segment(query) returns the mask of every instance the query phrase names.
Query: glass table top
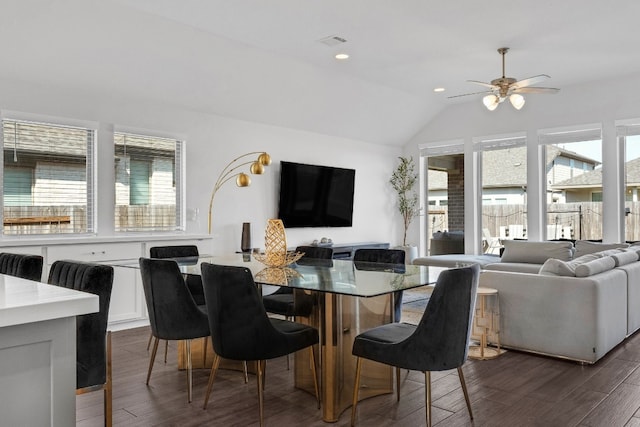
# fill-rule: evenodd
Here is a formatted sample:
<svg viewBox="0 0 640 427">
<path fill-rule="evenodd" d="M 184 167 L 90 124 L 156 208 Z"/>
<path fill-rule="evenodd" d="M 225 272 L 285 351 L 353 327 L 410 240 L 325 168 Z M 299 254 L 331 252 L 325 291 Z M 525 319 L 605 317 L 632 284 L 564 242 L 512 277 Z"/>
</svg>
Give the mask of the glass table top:
<svg viewBox="0 0 640 427">
<path fill-rule="evenodd" d="M 350 260 L 315 260 L 295 263 L 285 267 L 268 267 L 254 259 L 250 254 L 235 254 L 226 256 L 204 256 L 173 259 L 179 264 L 182 273 L 200 275 L 200 264 L 205 263 L 246 267 L 252 272 L 255 282 L 263 285 L 286 286 L 293 288 L 361 297 L 372 297 L 423 286 L 435 284 L 439 274 L 448 268 L 441 267 L 414 265 L 401 265 L 363 262 L 354 262 Z M 139 268 L 138 260 L 128 260 L 119 262 L 108 263 L 115 267 Z"/>
</svg>

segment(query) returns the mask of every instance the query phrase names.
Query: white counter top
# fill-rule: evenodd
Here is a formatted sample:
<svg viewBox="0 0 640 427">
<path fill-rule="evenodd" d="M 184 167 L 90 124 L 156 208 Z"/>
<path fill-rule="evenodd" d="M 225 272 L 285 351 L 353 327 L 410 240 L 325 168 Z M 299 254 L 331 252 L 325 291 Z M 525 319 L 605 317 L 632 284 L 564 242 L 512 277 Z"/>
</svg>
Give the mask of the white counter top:
<svg viewBox="0 0 640 427">
<path fill-rule="evenodd" d="M 4 327 L 49 320 L 97 312 L 99 308 L 99 297 L 92 294 L 9 276 L 0 274 L 0 327 Z"/>
</svg>

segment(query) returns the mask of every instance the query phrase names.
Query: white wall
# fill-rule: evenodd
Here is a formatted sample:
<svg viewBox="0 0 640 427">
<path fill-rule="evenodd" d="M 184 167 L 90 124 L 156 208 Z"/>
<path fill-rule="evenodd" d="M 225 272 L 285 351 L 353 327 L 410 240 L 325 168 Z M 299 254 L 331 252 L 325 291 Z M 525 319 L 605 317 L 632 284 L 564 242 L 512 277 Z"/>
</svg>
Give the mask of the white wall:
<svg viewBox="0 0 640 427">
<path fill-rule="evenodd" d="M 124 128 L 186 139 L 186 180 L 187 234 L 206 234 L 209 199 L 214 182 L 225 165 L 234 158 L 251 151 L 268 151 L 274 161 L 263 176 L 252 176 L 252 186 L 238 189 L 231 181 L 216 194 L 213 216 L 214 252 L 219 253 L 239 250 L 242 221 L 252 225 L 252 242 L 254 247 L 264 247 L 264 229 L 267 219 L 276 217 L 279 186 L 279 161 L 283 160 L 356 169 L 356 177 L 353 228 L 331 228 L 287 229 L 288 246 L 311 243 L 315 238 L 330 237 L 336 243 L 382 241 L 397 245 L 401 237 L 401 220 L 395 209 L 395 197 L 388 181 L 401 149 L 346 139 L 194 112 L 167 103 L 162 105 L 112 94 L 86 93 L 30 82 L 0 80 L 0 110 L 24 112 L 40 115 L 91 121 L 98 126 L 98 228 L 98 236 L 113 235 L 114 171 L 112 141 L 108 138 L 114 128 Z"/>
<path fill-rule="evenodd" d="M 472 138 L 476 137 L 526 132 L 528 144 L 528 190 L 529 236 L 535 240 L 543 238 L 542 212 L 546 200 L 542 195 L 543 171 L 538 166 L 538 159 L 542 157 L 538 145 L 537 131 L 541 129 L 572 127 L 585 124 L 601 123 L 603 131 L 603 184 L 605 188 L 616 189 L 620 180 L 622 163 L 615 133 L 615 121 L 640 118 L 640 91 L 634 89 L 640 85 L 640 76 L 634 75 L 624 78 L 562 88 L 557 95 L 526 95 L 526 104 L 522 110 L 516 111 L 506 102 L 493 112 L 488 111 L 482 104 L 481 97 L 469 97 L 469 102 L 452 105 L 438 115 L 405 145 L 405 154 L 418 156 L 418 145 L 453 140 L 465 140 L 465 165 L 473 165 Z M 476 239 L 466 238 L 465 243 L 467 252 L 475 252 L 479 246 L 478 212 L 476 208 L 477 195 L 473 186 L 474 173 L 465 170 L 465 229 L 468 237 L 476 235 Z M 617 191 L 604 192 L 604 241 L 619 241 L 623 239 L 622 230 L 623 219 L 621 194 Z"/>
</svg>

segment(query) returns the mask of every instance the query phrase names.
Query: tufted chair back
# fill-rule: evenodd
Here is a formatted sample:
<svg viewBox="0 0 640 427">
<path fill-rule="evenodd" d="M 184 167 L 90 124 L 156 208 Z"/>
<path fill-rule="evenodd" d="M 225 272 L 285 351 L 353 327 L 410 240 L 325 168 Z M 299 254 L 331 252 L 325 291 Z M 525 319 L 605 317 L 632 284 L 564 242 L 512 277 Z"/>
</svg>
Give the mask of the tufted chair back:
<svg viewBox="0 0 640 427">
<path fill-rule="evenodd" d="M 56 261 L 51 267 L 48 282 L 50 284 L 76 290 L 95 294 L 99 296 L 99 312 L 77 316 L 76 320 L 77 336 L 77 389 L 106 383 L 106 335 L 108 315 L 114 274 L 113 267 L 109 266 L 73 261 Z"/>
<path fill-rule="evenodd" d="M 41 281 L 42 277 L 43 257 L 38 255 L 13 254 L 11 253 L 0 253 L 0 273 L 31 280 L 37 281 Z"/>
</svg>

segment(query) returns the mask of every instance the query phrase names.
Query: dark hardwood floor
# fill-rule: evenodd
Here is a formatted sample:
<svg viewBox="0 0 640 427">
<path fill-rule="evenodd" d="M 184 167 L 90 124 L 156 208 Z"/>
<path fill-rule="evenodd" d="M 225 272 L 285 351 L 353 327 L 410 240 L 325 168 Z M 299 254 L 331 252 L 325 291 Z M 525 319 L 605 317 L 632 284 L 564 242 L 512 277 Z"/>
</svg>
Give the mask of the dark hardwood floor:
<svg viewBox="0 0 640 427">
<path fill-rule="evenodd" d="M 468 361 L 463 367 L 475 417 L 474 422 L 470 422 L 456 371 L 433 373 L 433 422 L 439 426 L 640 426 L 640 334 L 635 334 L 594 365 L 584 366 L 571 362 L 511 351 L 491 361 Z M 140 328 L 113 333 L 113 417 L 115 426 L 193 426 L 206 425 L 239 426 L 258 425 L 257 391 L 254 377 L 245 385 L 240 371 L 219 370 L 207 411 L 202 406 L 209 370 L 194 370 L 194 402 L 187 404 L 185 372 L 177 370 L 176 342 L 170 343 L 168 363 L 164 364 L 161 356 L 157 358 L 150 386 L 145 385 L 148 360 L 147 343 L 149 328 Z M 312 395 L 293 388 L 293 371 L 287 371 L 285 358 L 268 362 L 265 396 L 265 422 L 267 426 L 325 426 Z M 361 401 L 358 407 L 358 426 L 416 426 L 425 424 L 423 373 L 403 371 L 401 399 L 397 404 L 394 393 Z M 102 392 L 95 392 L 77 397 L 77 426 L 99 426 L 103 424 Z M 344 427 L 350 423 L 350 410 L 346 410 L 335 425 Z"/>
</svg>

